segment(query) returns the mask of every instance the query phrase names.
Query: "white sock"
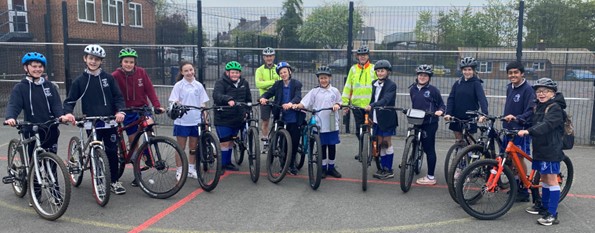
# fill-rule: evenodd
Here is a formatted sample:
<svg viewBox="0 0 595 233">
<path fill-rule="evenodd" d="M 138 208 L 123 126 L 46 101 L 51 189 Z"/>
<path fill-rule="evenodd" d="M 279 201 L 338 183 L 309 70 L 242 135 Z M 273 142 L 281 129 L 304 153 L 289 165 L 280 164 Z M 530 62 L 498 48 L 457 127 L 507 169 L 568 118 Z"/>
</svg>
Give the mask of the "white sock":
<svg viewBox="0 0 595 233">
<path fill-rule="evenodd" d="M 434 180 L 436 178 L 433 176 L 427 175 L 427 178 L 431 180 Z"/>
</svg>

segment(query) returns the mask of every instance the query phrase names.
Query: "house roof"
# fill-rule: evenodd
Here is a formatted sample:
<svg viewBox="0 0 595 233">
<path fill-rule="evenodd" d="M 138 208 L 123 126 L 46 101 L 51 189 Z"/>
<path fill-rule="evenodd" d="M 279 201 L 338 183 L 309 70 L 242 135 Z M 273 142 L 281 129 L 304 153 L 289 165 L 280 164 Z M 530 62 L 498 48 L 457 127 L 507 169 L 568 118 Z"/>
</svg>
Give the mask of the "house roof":
<svg viewBox="0 0 595 233">
<path fill-rule="evenodd" d="M 547 48 L 544 50 L 539 50 L 531 48 L 523 49 L 523 60 L 527 61 L 532 60 L 532 61 L 547 60 L 553 65 L 562 65 L 566 64 L 581 65 L 590 65 L 595 64 L 595 54 L 587 49 L 585 48 Z M 516 59 L 516 48 L 508 48 L 488 47 L 484 48 L 470 47 L 459 47 L 458 50 L 461 57 L 465 57 L 470 56 L 475 58 L 480 61 L 508 61 Z"/>
<path fill-rule="evenodd" d="M 240 20 L 240 22 L 237 27 L 235 27 L 232 31 L 253 32 L 261 32 L 267 28 L 270 25 L 277 21 L 277 19 L 269 19 L 266 17 L 262 17 L 258 20 L 250 21 L 243 19 Z"/>
</svg>

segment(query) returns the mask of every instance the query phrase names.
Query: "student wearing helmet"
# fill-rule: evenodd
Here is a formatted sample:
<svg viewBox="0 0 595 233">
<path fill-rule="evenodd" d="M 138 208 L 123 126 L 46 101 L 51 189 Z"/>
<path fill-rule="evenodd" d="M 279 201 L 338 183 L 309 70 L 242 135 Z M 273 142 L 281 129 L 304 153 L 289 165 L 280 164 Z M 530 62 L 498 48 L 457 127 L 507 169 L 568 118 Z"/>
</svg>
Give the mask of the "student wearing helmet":
<svg viewBox="0 0 595 233">
<path fill-rule="evenodd" d="M 245 115 L 247 111 L 246 107 L 239 106 L 235 106 L 237 102 L 244 103 L 252 102 L 252 98 L 249 83 L 241 76 L 242 66 L 236 61 L 231 61 L 226 64 L 225 68 L 225 72 L 221 78 L 216 81 L 213 92 L 213 97 L 214 105 L 219 106 L 228 106 L 232 107 L 215 111 L 214 116 L 214 123 L 220 141 L 222 156 L 222 166 L 224 170 L 237 171 L 240 170 L 232 164 L 231 160 L 233 144 L 232 138 L 237 135 L 244 125 Z"/>
<path fill-rule="evenodd" d="M 275 58 L 275 51 L 272 47 L 267 47 L 262 51 L 262 55 L 264 64 L 255 70 L 255 82 L 256 86 L 259 90 L 259 95 L 264 94 L 276 81 L 281 80 L 279 76 L 276 72 L 276 66 L 274 62 Z M 262 153 L 266 153 L 268 144 L 267 137 L 269 133 L 269 121 L 271 114 L 271 106 L 265 105 L 260 105 L 260 118 L 262 122 L 261 127 L 261 139 L 264 143 L 264 150 L 262 150 Z"/>
<path fill-rule="evenodd" d="M 341 95 L 337 88 L 333 87 L 330 83 L 332 75 L 330 68 L 326 66 L 321 66 L 316 70 L 316 75 L 318 79 L 319 86 L 313 89 L 304 96 L 299 104 L 294 105 L 294 108 L 300 109 L 304 108 L 314 110 L 333 107 L 332 111 L 322 111 L 317 113 L 317 124 L 320 129 L 320 136 L 322 148 L 322 175 L 323 179 L 327 175 L 337 178 L 341 178 L 342 176 L 336 169 L 335 165 L 336 149 L 336 145 L 340 143 L 339 134 L 339 114 L 335 113 L 340 109 L 342 102 Z"/>
<path fill-rule="evenodd" d="M 530 135 L 532 138 L 533 157 L 532 168 L 537 170 L 541 173 L 542 191 L 542 198 L 541 202 L 536 201 L 535 205 L 526 209 L 527 213 L 543 216 L 536 221 L 540 224 L 548 226 L 559 223 L 557 210 L 560 196 L 560 187 L 557 176 L 560 172 L 560 163 L 565 156 L 562 150 L 562 143 L 561 139 L 564 133 L 565 112 L 566 104 L 563 96 L 557 93 L 558 87 L 554 81 L 548 78 L 541 78 L 534 83 L 533 88 L 535 90 L 537 102 L 535 107 L 535 111 L 532 117 L 532 126 L 528 129 L 519 131 L 517 135 L 522 136 Z"/>
<path fill-rule="evenodd" d="M 377 78 L 374 69 L 374 64 L 370 64 L 369 54 L 370 52 L 367 46 L 361 46 L 356 52 L 358 63 L 352 66 L 349 71 L 342 94 L 342 101 L 343 103 L 352 105 L 357 107 L 364 108 L 370 104 L 370 97 L 372 94 L 372 82 Z M 359 131 L 360 125 L 364 124 L 364 111 L 355 109 L 353 113 L 356 129 L 355 134 L 359 139 Z M 347 115 L 349 109 L 345 108 L 345 112 Z"/>
<path fill-rule="evenodd" d="M 137 51 L 131 48 L 121 49 L 118 56 L 120 60 L 120 67 L 115 70 L 112 75 L 116 80 L 121 91 L 124 96 L 125 104 L 127 108 L 134 107 L 140 107 L 149 106 L 149 100 L 158 113 L 165 111 L 161 106 L 149 76 L 144 69 L 136 65 L 138 57 Z M 127 112 L 124 119 L 123 124 L 127 125 L 139 119 L 139 114 L 135 112 Z M 132 142 L 139 126 L 133 126 L 125 130 L 128 136 L 128 142 Z M 131 184 L 134 187 L 138 186 L 135 179 Z M 148 123 L 153 124 L 153 119 L 149 118 Z"/>
<path fill-rule="evenodd" d="M 388 78 L 392 70 L 392 66 L 388 60 L 379 60 L 374 65 L 375 72 L 378 79 L 373 81 L 372 86 L 371 101 L 365 108 L 366 111 L 371 113 L 370 116 L 373 122 L 373 126 L 374 136 L 378 138 L 381 169 L 376 172 L 372 177 L 383 180 L 386 179 L 394 178 L 393 166 L 394 150 L 391 140 L 392 136 L 396 135 L 396 128 L 398 125 L 398 121 L 396 111 L 393 109 L 376 109 L 373 107 L 395 107 L 397 84 Z"/>
<path fill-rule="evenodd" d="M 86 67 L 82 74 L 77 77 L 72 84 L 68 96 L 64 101 L 64 110 L 71 121 L 74 122 L 75 118 L 72 114 L 78 100 L 81 100 L 81 105 L 82 113 L 87 116 L 111 116 L 115 114 L 116 118 L 115 122 L 97 122 L 97 137 L 104 142 L 105 151 L 109 160 L 111 174 L 118 174 L 117 137 L 117 128 L 111 126 L 117 126 L 116 122 L 122 122 L 126 114 L 120 110 L 125 108 L 125 103 L 122 95 L 113 76 L 102 70 L 101 65 L 106 55 L 105 51 L 100 45 L 92 44 L 85 47 L 83 57 Z M 111 176 L 111 190 L 117 195 L 125 194 L 126 190 L 119 181 L 117 176 Z"/>
<path fill-rule="evenodd" d="M 471 57 L 466 57 L 461 60 L 460 66 L 463 76 L 453 84 L 451 91 L 447 100 L 446 112 L 444 117 L 447 121 L 451 119 L 451 116 L 465 120 L 471 118 L 465 112 L 477 110 L 480 108 L 483 113 L 488 114 L 488 104 L 482 84 L 483 82 L 478 78 L 476 73 L 477 63 L 475 59 Z M 453 131 L 457 142 L 462 142 L 462 126 L 459 124 L 450 124 L 449 129 Z M 477 131 L 477 125 L 472 123 L 469 132 L 474 133 Z M 483 122 L 486 118 L 482 116 L 479 120 L 479 122 Z"/>
<path fill-rule="evenodd" d="M 179 109 L 172 106 L 187 105 L 199 107 L 204 107 L 209 98 L 203 85 L 195 79 L 195 69 L 192 63 L 184 60 L 179 67 L 179 72 L 177 76 L 177 81 L 172 90 L 169 97 L 170 106 L 168 114 L 174 121 L 173 135 L 178 143 L 185 152 L 187 146 L 189 150 L 188 157 L 188 177 L 197 179 L 198 178 L 195 166 L 196 156 L 196 147 L 198 144 L 198 130 L 197 125 L 201 123 L 201 111 L 196 109 L 190 109 L 184 116 L 179 116 Z M 179 180 L 182 176 L 183 168 L 181 163 L 177 164 L 176 177 Z M 177 113 L 172 115 L 172 111 Z"/>
<path fill-rule="evenodd" d="M 274 108 L 273 113 L 275 119 L 279 119 L 281 111 L 283 111 L 283 121 L 285 122 L 286 128 L 289 132 L 291 137 L 292 145 L 299 145 L 300 132 L 299 127 L 305 118 L 305 114 L 303 112 L 293 109 L 294 104 L 299 104 L 302 98 L 301 93 L 302 84 L 298 80 L 292 79 L 293 68 L 286 62 L 282 61 L 277 64 L 276 71 L 282 80 L 276 81 L 271 88 L 261 95 L 259 101 L 262 105 L 267 104 L 268 100 L 273 97 L 276 98 L 272 101 L 277 105 L 282 106 L 282 109 Z M 298 146 L 293 146 L 292 151 L 291 160 L 288 173 L 295 175 L 299 172 L 295 164 L 295 160 Z"/>
<path fill-rule="evenodd" d="M 438 116 L 441 116 L 446 108 L 438 88 L 430 84 L 431 79 L 433 75 L 433 70 L 431 66 L 423 64 L 417 67 L 416 72 L 417 76 L 414 84 L 410 86 L 410 96 L 413 109 L 418 109 L 435 113 L 431 116 L 425 116 L 421 129 L 425 132 L 421 138 L 421 142 L 424 151 L 427 157 L 427 175 L 416 180 L 416 183 L 422 185 L 436 185 L 436 180 L 434 175 L 436 162 L 435 138 L 438 127 Z"/>
</svg>

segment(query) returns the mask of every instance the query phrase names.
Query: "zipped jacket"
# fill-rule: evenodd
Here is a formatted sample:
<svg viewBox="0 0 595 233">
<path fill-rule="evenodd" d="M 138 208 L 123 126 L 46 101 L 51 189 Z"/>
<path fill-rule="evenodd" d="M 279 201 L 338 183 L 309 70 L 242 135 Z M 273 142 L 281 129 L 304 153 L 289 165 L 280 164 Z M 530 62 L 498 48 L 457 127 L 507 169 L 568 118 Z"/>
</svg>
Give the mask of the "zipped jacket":
<svg viewBox="0 0 595 233">
<path fill-rule="evenodd" d="M 350 104 L 354 106 L 363 108 L 369 105 L 372 94 L 372 82 L 377 79 L 374 69 L 374 65 L 368 62 L 364 65 L 356 64 L 351 67 L 343 90 L 342 97 L 342 102 L 345 104 Z"/>
</svg>

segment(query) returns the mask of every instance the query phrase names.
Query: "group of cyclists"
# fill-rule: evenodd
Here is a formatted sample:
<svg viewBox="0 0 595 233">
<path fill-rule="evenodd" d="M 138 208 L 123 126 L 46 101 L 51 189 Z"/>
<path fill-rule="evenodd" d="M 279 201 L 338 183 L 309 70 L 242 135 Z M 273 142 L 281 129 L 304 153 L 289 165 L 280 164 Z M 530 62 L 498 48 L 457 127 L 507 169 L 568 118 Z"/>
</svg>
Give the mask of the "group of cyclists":
<svg viewBox="0 0 595 233">
<path fill-rule="evenodd" d="M 395 150 L 391 142 L 398 126 L 397 113 L 395 109 L 397 84 L 389 78 L 393 67 L 386 59 L 371 64 L 369 48 L 362 46 L 356 51 L 357 63 L 350 68 L 342 93 L 331 85 L 332 71 L 327 65 L 318 67 L 315 74 L 319 85 L 302 97 L 302 83 L 292 77 L 294 70 L 290 64 L 284 61 L 275 64 L 275 49 L 268 47 L 262 51 L 264 64 L 256 70 L 254 80 L 260 96 L 256 98 L 260 104 L 261 136 L 266 152 L 271 116 L 282 120 L 291 137 L 293 148 L 288 172 L 296 176 L 299 171 L 295 160 L 299 142 L 301 125 L 305 122 L 305 114 L 301 109 L 313 110 L 327 108 L 333 110 L 316 112 L 323 157 L 322 164 L 323 176 L 342 177 L 336 166 L 336 145 L 340 143 L 339 132 L 339 110 L 344 109 L 343 114 L 353 113 L 357 129 L 365 122 L 364 116 L 369 115 L 377 139 L 380 165 L 373 177 L 381 180 L 394 178 L 393 162 Z M 57 118 L 64 122 L 75 122 L 74 107 L 80 99 L 82 112 L 86 116 L 115 115 L 115 121 L 96 124 L 98 139 L 103 141 L 111 172 L 111 189 L 116 195 L 127 192 L 117 176 L 117 129 L 113 126 L 120 122 L 129 123 L 139 118 L 138 114 L 123 112 L 124 108 L 150 106 L 164 112 L 147 72 L 137 65 L 138 54 L 133 48 L 124 48 L 119 52 L 120 66 L 110 74 L 101 68 L 106 52 L 101 46 L 93 44 L 85 47 L 83 58 L 85 69 L 73 82 L 66 98 L 62 103 L 57 90 L 43 75 L 47 60 L 43 54 L 36 52 L 26 53 L 21 60 L 26 76 L 13 88 L 7 109 L 5 123 L 14 127 L 19 114 L 24 110 L 24 120 L 38 123 Z M 542 195 L 527 212 L 543 215 L 538 222 L 544 225 L 557 224 L 557 199 L 560 194 L 555 178 L 559 168 L 561 149 L 554 139 L 562 122 L 561 112 L 566 107 L 563 96 L 557 93 L 557 84 L 549 78 L 543 78 L 530 85 L 524 77 L 524 68 L 521 62 L 514 61 L 507 64 L 506 69 L 510 83 L 507 88 L 503 128 L 521 129 L 514 142 L 530 154 L 529 146 L 533 138 L 533 168 L 544 174 Z M 435 139 L 439 118 L 466 120 L 470 118 L 468 111 L 481 109 L 482 113 L 488 114 L 488 102 L 480 79 L 477 75 L 478 62 L 473 57 L 465 57 L 458 64 L 463 74 L 452 86 L 445 104 L 439 90 L 430 83 L 434 73 L 430 65 L 422 64 L 415 69 L 416 79 L 409 89 L 412 108 L 423 110 L 433 114 L 425 116 L 422 126 L 424 133 L 421 140 L 427 159 L 427 174 L 415 182 L 421 185 L 436 185 L 435 171 L 436 161 Z M 243 127 L 247 109 L 238 104 L 252 102 L 253 98 L 248 80 L 242 77 L 242 65 L 235 60 L 225 64 L 225 73 L 215 82 L 212 98 L 213 106 L 229 106 L 215 111 L 213 123 L 220 141 L 222 168 L 226 170 L 235 171 L 239 170 L 232 162 L 233 139 Z M 178 77 L 169 97 L 170 111 L 177 105 L 204 107 L 210 99 L 203 85 L 196 80 L 193 63 L 181 62 Z M 198 134 L 197 126 L 203 119 L 201 110 L 191 110 L 174 120 L 173 134 L 181 147 L 189 150 L 188 177 L 197 178 L 195 159 Z M 44 147 L 56 153 L 59 130 L 55 124 L 40 134 Z M 463 139 L 461 124 L 452 123 L 449 127 L 457 140 Z M 521 187 L 518 201 L 529 201 L 529 191 Z M 133 138 L 137 128 L 129 128 L 127 132 L 129 139 Z M 177 167 L 176 178 L 181 177 L 182 167 Z M 547 110 L 545 106 L 554 102 L 555 106 Z M 539 190 L 532 190 L 531 194 L 539 196 Z M 470 131 L 475 132 L 477 127 L 473 124 Z M 134 180 L 130 186 L 138 186 Z M 478 122 L 486 121 L 483 116 Z M 356 129 L 356 137 L 361 137 Z"/>
</svg>

